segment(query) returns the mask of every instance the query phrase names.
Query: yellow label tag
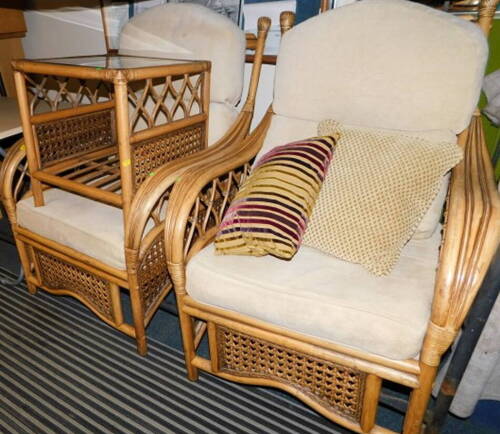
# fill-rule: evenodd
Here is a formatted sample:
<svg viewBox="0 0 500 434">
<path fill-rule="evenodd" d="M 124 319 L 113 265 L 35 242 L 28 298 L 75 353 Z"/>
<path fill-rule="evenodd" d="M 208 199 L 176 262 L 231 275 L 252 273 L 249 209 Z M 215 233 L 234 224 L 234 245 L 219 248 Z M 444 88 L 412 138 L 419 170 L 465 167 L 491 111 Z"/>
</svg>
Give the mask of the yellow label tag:
<svg viewBox="0 0 500 434">
<path fill-rule="evenodd" d="M 128 160 L 124 160 L 122 163 L 122 166 L 125 167 L 127 167 L 131 165 L 131 161 L 130 159 L 126 159 Z"/>
<path fill-rule="evenodd" d="M 21 145 L 20 150 L 25 151 L 26 150 L 26 146 L 25 145 Z"/>
</svg>

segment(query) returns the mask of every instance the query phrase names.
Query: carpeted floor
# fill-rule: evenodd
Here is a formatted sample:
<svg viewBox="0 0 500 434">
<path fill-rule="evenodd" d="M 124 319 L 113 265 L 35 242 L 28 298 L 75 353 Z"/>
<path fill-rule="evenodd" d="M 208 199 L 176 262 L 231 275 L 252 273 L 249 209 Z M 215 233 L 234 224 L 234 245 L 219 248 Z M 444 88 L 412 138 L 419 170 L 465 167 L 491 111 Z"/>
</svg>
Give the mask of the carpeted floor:
<svg viewBox="0 0 500 434">
<path fill-rule="evenodd" d="M 42 291 L 35 296 L 29 295 L 23 283 L 13 289 L 0 284 L 0 433 L 124 432 L 145 433 L 149 432 L 200 433 L 210 432 L 285 433 L 348 433 L 309 409 L 289 395 L 275 390 L 229 383 L 203 373 L 197 383 L 186 381 L 177 318 L 161 311 L 156 314 L 148 328 L 150 352 L 146 359 L 136 355 L 134 341 L 104 324 L 73 298 L 53 296 Z M 464 420 L 449 415 L 441 434 L 500 434 L 500 402 L 480 401 L 472 417 Z M 5 269 L 18 272 L 19 264 L 15 247 L 0 241 L 0 281 Z M 396 431 L 402 428 L 402 415 L 381 405 L 376 419 L 379 424 Z M 9 233 L 4 219 L 0 219 L 0 235 Z"/>
<path fill-rule="evenodd" d="M 227 382 L 203 373 L 198 383 L 186 380 L 182 354 L 178 350 L 151 339 L 149 355 L 144 358 L 136 354 L 134 341 L 102 323 L 77 302 L 67 297 L 55 297 L 40 291 L 36 296 L 30 296 L 24 288 L 0 287 L 0 432 L 27 433 L 67 432 L 72 433 L 156 433 L 161 432 L 190 433 L 326 433 L 343 432 L 334 428 L 330 422 L 295 401 L 261 388 L 244 386 Z"/>
</svg>

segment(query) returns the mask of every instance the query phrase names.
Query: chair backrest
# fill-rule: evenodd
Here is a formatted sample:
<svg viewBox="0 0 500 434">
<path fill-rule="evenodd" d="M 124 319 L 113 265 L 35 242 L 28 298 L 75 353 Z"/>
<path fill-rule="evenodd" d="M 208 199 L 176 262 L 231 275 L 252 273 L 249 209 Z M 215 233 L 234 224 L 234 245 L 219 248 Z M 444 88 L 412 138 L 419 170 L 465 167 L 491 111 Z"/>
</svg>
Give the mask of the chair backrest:
<svg viewBox="0 0 500 434">
<path fill-rule="evenodd" d="M 323 13 L 295 27 L 284 35 L 277 63 L 273 109 L 276 114 L 287 117 L 318 121 L 327 118 L 332 118 L 347 124 L 386 129 L 409 131 L 438 130 L 458 133 L 466 128 L 479 97 L 488 51 L 487 42 L 478 26 L 446 13 L 405 0 L 365 0 L 360 2 Z"/>
<path fill-rule="evenodd" d="M 120 53 L 148 56 L 211 60 L 212 64 L 211 85 L 211 101 L 235 105 L 240 100 L 243 86 L 243 81 L 245 49 L 245 37 L 244 32 L 230 20 L 210 9 L 200 5 L 183 3 L 171 3 L 154 7 L 131 19 L 124 27 L 120 36 Z"/>
</svg>

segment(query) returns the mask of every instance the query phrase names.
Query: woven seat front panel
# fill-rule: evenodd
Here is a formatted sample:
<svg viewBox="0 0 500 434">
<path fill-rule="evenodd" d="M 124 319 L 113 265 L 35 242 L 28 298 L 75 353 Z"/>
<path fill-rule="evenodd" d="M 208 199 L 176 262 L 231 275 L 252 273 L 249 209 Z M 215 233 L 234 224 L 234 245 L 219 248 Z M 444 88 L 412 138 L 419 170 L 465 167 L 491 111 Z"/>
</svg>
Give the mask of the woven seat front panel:
<svg viewBox="0 0 500 434">
<path fill-rule="evenodd" d="M 366 375 L 360 371 L 304 354 L 273 343 L 220 326 L 217 326 L 217 335 L 219 369 L 224 372 L 242 376 L 265 378 L 295 387 L 302 393 L 326 408 L 350 419 L 359 420 L 362 407 L 362 400 Z"/>
</svg>

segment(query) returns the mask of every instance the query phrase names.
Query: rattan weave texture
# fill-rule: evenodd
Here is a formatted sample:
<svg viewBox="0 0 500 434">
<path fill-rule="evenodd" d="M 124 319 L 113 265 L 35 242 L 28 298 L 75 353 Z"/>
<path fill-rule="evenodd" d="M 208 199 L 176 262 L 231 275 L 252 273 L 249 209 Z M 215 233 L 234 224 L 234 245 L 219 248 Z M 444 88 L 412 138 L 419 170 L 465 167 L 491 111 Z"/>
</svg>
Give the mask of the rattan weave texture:
<svg viewBox="0 0 500 434">
<path fill-rule="evenodd" d="M 113 317 L 111 296 L 108 284 L 106 281 L 76 266 L 61 260 L 52 255 L 39 250 L 35 250 L 35 254 L 38 264 L 41 276 L 42 284 L 51 289 L 58 290 L 68 290 L 84 299 L 93 307 L 104 316 L 112 321 Z"/>
<path fill-rule="evenodd" d="M 132 132 L 136 132 L 144 128 L 144 123 L 149 128 L 202 113 L 202 85 L 203 81 L 201 73 L 187 73 L 180 76 L 168 76 L 164 78 L 149 79 L 128 83 L 128 96 L 130 107 L 130 127 Z"/>
<path fill-rule="evenodd" d="M 167 134 L 137 143 L 134 147 L 133 151 L 134 173 L 134 185 L 136 189 L 150 176 L 154 175 L 154 170 L 168 162 L 176 159 L 194 154 L 204 148 L 205 126 L 202 122 Z"/>
<path fill-rule="evenodd" d="M 114 129 L 114 117 L 113 110 L 104 110 L 94 113 L 86 114 L 48 122 L 36 125 L 35 129 L 38 140 L 40 152 L 40 158 L 42 166 L 46 166 L 53 162 L 58 162 L 66 158 L 80 154 L 94 151 L 115 144 Z"/>
<path fill-rule="evenodd" d="M 267 378 L 293 386 L 329 410 L 359 422 L 361 414 L 366 374 L 351 368 L 347 367 L 304 354 L 294 350 L 217 325 L 217 338 L 219 365 L 221 371 L 241 376 Z"/>
<path fill-rule="evenodd" d="M 137 276 L 145 313 L 147 314 L 164 291 L 171 288 L 172 283 L 167 269 L 165 253 L 163 232 L 160 232 L 149 246 L 142 258 L 137 271 Z"/>
</svg>

